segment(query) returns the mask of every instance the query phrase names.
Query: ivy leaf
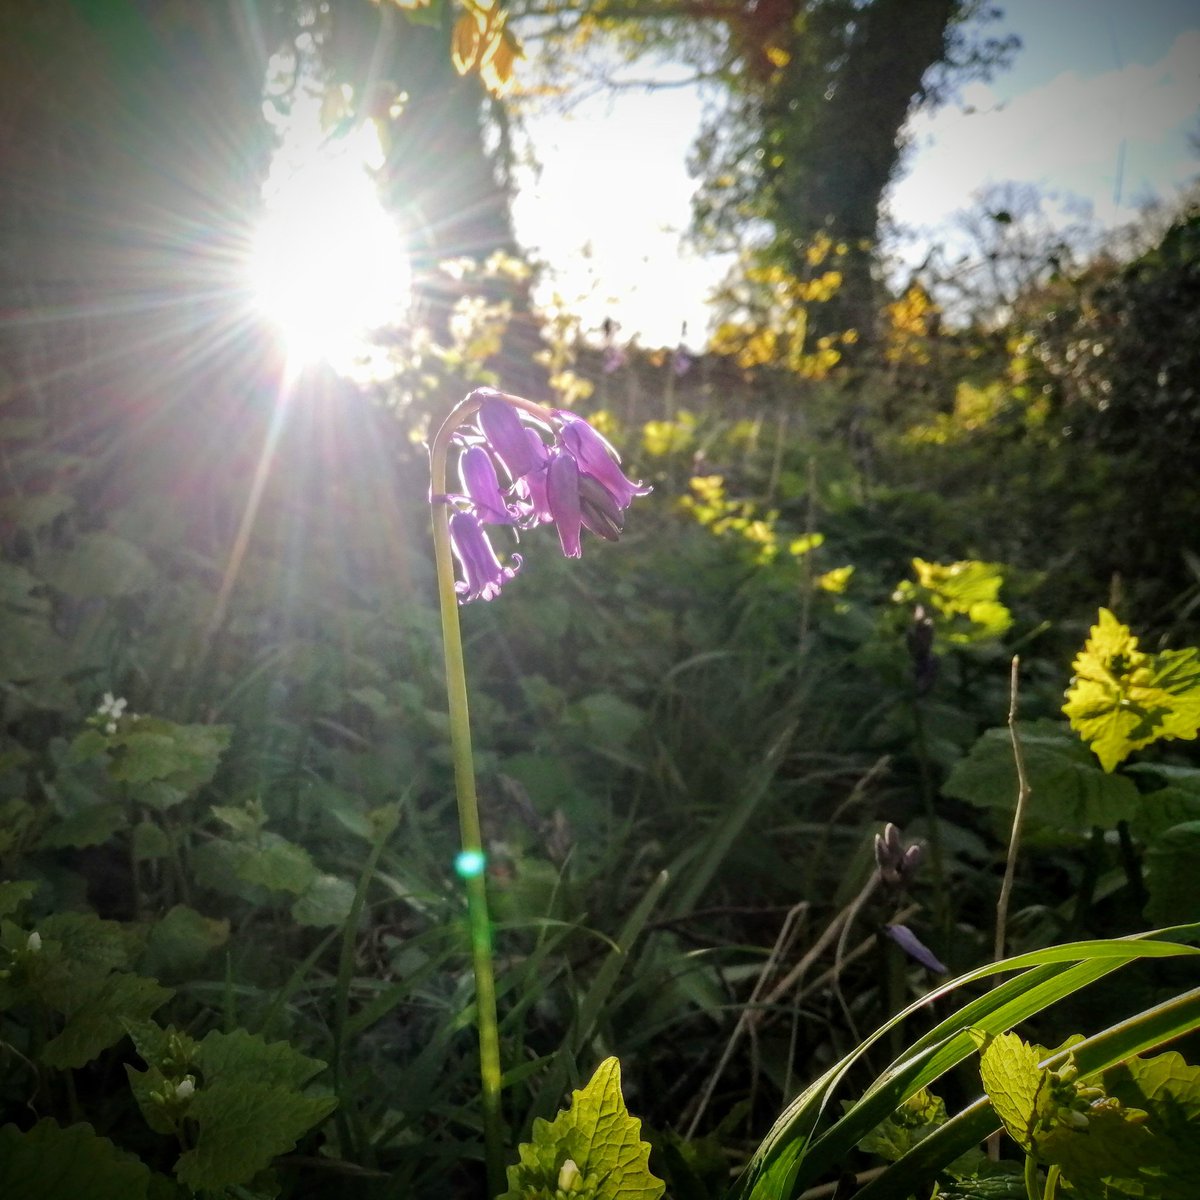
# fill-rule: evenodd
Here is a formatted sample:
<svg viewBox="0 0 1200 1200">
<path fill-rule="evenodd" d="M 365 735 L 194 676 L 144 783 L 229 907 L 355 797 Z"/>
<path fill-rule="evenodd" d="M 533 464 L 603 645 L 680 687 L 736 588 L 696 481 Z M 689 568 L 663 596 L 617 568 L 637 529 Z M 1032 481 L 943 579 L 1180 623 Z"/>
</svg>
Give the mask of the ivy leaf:
<svg viewBox="0 0 1200 1200">
<path fill-rule="evenodd" d="M 620 1064 L 614 1056 L 602 1062 L 587 1085 L 573 1094 L 571 1108 L 561 1111 L 552 1123 L 539 1118 L 533 1124 L 533 1141 L 519 1146 L 519 1162 L 508 1168 L 508 1190 L 499 1200 L 552 1200 L 567 1175 L 570 1188 L 591 1200 L 659 1200 L 666 1186 L 649 1171 L 649 1144 L 640 1140 L 641 1122 L 628 1114 L 620 1088 Z"/>
<path fill-rule="evenodd" d="M 1017 724 L 1031 793 L 1029 817 L 1053 828 L 1078 833 L 1096 827 L 1109 828 L 1136 815 L 1141 800 L 1134 783 L 1122 775 L 1110 775 L 1098 768 L 1092 754 L 1058 722 L 1043 720 Z M 986 731 L 955 766 L 943 787 L 944 793 L 983 808 L 995 808 L 1011 814 L 1017 797 L 1017 778 L 1009 730 L 1003 728 Z"/>
<path fill-rule="evenodd" d="M 1097 756 L 1108 773 L 1134 751 L 1162 738 L 1194 739 L 1200 729 L 1200 651 L 1194 648 L 1151 654 L 1138 650 L 1138 639 L 1108 609 L 1101 609 L 1084 648 L 1073 662 L 1074 675 L 1063 709 L 1071 724 Z"/>
<path fill-rule="evenodd" d="M 992 1037 L 981 1053 L 980 1068 L 983 1086 L 1010 1137 L 1028 1153 L 1032 1149 L 1034 1135 L 1045 1108 L 1048 1071 L 1039 1066 L 1041 1056 L 1036 1048 L 1025 1043 L 1015 1034 L 1007 1033 Z"/>
<path fill-rule="evenodd" d="M 117 1200 L 145 1200 L 152 1176 L 150 1170 L 132 1155 L 119 1149 L 109 1139 L 98 1136 L 89 1124 L 79 1124 L 63 1127 L 50 1118 L 44 1118 L 24 1133 L 12 1124 L 0 1128 L 0 1195 L 21 1200 Z"/>
</svg>

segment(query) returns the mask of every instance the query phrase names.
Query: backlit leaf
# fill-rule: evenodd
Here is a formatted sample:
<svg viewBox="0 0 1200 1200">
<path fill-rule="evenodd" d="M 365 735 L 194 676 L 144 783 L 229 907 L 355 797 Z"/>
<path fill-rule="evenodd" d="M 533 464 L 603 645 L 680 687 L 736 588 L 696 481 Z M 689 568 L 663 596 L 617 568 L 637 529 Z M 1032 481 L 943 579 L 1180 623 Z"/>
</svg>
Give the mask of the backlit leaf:
<svg viewBox="0 0 1200 1200">
<path fill-rule="evenodd" d="M 1075 731 L 1089 744 L 1106 771 L 1111 771 L 1135 750 L 1163 738 L 1193 739 L 1200 728 L 1200 653 L 1195 648 L 1151 654 L 1138 650 L 1138 639 L 1109 611 L 1102 608 L 1085 646 L 1073 663 L 1074 676 L 1063 709 Z"/>
<path fill-rule="evenodd" d="M 126 1200 L 145 1200 L 151 1176 L 149 1169 L 131 1154 L 117 1148 L 109 1139 L 98 1136 L 89 1124 L 78 1124 L 65 1127 L 46 1117 L 27 1131 L 20 1131 L 14 1124 L 0 1128 L 0 1195 L 15 1200 Z"/>
<path fill-rule="evenodd" d="M 559 1113 L 552 1123 L 539 1118 L 533 1124 L 533 1141 L 519 1146 L 519 1161 L 508 1168 L 508 1190 L 500 1200 L 525 1200 L 532 1196 L 555 1196 L 565 1172 L 571 1175 L 575 1189 L 596 1200 L 658 1200 L 666 1186 L 649 1172 L 649 1144 L 640 1140 L 641 1122 L 628 1114 L 620 1088 L 620 1064 L 615 1057 L 602 1062 L 586 1087 L 574 1093 L 570 1108 Z"/>
</svg>

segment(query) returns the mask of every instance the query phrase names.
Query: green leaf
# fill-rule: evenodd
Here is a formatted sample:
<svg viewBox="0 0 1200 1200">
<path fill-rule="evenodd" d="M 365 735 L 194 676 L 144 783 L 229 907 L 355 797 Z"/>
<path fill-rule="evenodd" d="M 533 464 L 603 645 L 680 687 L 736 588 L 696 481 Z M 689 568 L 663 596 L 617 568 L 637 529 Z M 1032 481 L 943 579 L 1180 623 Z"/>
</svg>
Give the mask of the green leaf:
<svg viewBox="0 0 1200 1200">
<path fill-rule="evenodd" d="M 40 885 L 32 881 L 0 881 L 0 917 L 5 917 L 14 914 L 24 903 L 30 899 Z"/>
<path fill-rule="evenodd" d="M 40 840 L 40 846 L 44 848 L 82 848 L 102 844 L 126 827 L 128 821 L 126 806 L 120 803 L 102 803 L 86 807 L 50 827 Z"/>
<path fill-rule="evenodd" d="M 307 850 L 275 834 L 265 833 L 262 837 L 262 847 L 247 847 L 248 851 L 235 868 L 237 875 L 246 882 L 262 886 L 272 891 L 284 891 L 299 894 L 304 893 L 317 879 L 317 871 Z"/>
<path fill-rule="evenodd" d="M 227 725 L 180 725 L 154 718 L 142 718 L 109 739 L 113 750 L 108 773 L 114 780 L 134 785 L 165 783 L 185 793 L 195 791 L 212 780 L 224 750 L 228 747 L 231 731 Z"/>
<path fill-rule="evenodd" d="M 299 1138 L 336 1108 L 336 1098 L 325 1095 L 304 1096 L 299 1089 L 326 1065 L 301 1054 L 286 1043 L 270 1043 L 239 1028 L 228 1035 L 212 1030 L 195 1049 L 194 1059 L 203 1077 L 188 1107 L 187 1116 L 199 1125 L 195 1147 L 181 1156 L 175 1168 L 179 1180 L 193 1189 L 215 1189 L 247 1183 L 277 1156 L 289 1152 Z"/>
<path fill-rule="evenodd" d="M 627 1113 L 620 1085 L 620 1064 L 615 1057 L 602 1062 L 586 1087 L 574 1093 L 570 1109 L 561 1111 L 552 1123 L 539 1118 L 533 1122 L 533 1141 L 519 1146 L 519 1162 L 508 1168 L 508 1190 L 500 1200 L 554 1199 L 557 1191 L 576 1191 L 592 1200 L 659 1200 L 665 1185 L 649 1172 L 649 1144 L 640 1140 L 641 1122 Z"/>
<path fill-rule="evenodd" d="M 179 1181 L 194 1190 L 215 1190 L 247 1183 L 258 1173 L 268 1167 L 274 1158 L 293 1149 L 298 1139 L 332 1112 L 337 1102 L 333 1096 L 306 1096 L 286 1088 L 244 1079 L 234 1083 L 226 1082 L 200 1086 L 193 1096 L 187 1114 L 198 1126 L 195 1146 L 180 1157 L 175 1169 Z"/>
<path fill-rule="evenodd" d="M 208 918 L 188 906 L 176 905 L 159 921 L 153 925 L 148 935 L 142 969 L 158 977 L 179 978 L 197 970 L 211 953 L 226 943 L 231 927 L 228 920 Z"/>
<path fill-rule="evenodd" d="M 164 829 L 153 821 L 143 820 L 134 826 L 131 835 L 131 848 L 134 859 L 139 862 L 163 859 L 170 855 L 172 847 L 171 841 Z"/>
<path fill-rule="evenodd" d="M 125 1036 L 127 1022 L 145 1020 L 173 995 L 172 991 L 159 985 L 156 980 L 121 972 L 113 972 L 93 987 L 82 1001 L 66 1013 L 67 1020 L 62 1031 L 42 1048 L 41 1058 L 47 1065 L 60 1068 L 83 1066 Z"/>
<path fill-rule="evenodd" d="M 0 682 L 17 683 L 55 677 L 61 674 L 67 651 L 67 644 L 51 629 L 45 616 L 14 612 L 6 609 L 0 609 L 0 644 L 5 648 L 0 660 Z"/>
<path fill-rule="evenodd" d="M 25 1133 L 12 1124 L 0 1128 L 0 1195 L 15 1200 L 116 1200 L 145 1200 L 151 1177 L 149 1169 L 132 1155 L 119 1149 L 110 1140 L 98 1136 L 89 1124 L 79 1124 L 63 1127 L 52 1119 L 44 1118 Z"/>
<path fill-rule="evenodd" d="M 1200 871 L 1200 820 L 1189 822 L 1170 828 L 1156 838 L 1147 849 L 1145 857 L 1146 885 L 1149 896 L 1145 911 L 1149 919 L 1158 920 L 1158 914 L 1185 914 L 1188 919 L 1195 916 L 1200 906 L 1197 891 L 1197 876 Z"/>
<path fill-rule="evenodd" d="M 1073 662 L 1074 675 L 1063 709 L 1073 727 L 1091 747 L 1106 771 L 1111 771 L 1135 750 L 1163 738 L 1194 739 L 1200 727 L 1200 651 L 1194 648 L 1150 654 L 1138 649 L 1138 639 L 1108 609 L 1101 609 L 1084 648 Z"/>
<path fill-rule="evenodd" d="M 292 915 L 299 924 L 319 927 L 340 925 L 348 918 L 354 901 L 355 888 L 352 883 L 332 875 L 322 874 L 316 877 L 291 908 Z"/>
<path fill-rule="evenodd" d="M 1099 769 L 1090 753 L 1057 722 L 1043 720 L 1017 724 L 1030 791 L 1029 817 L 1052 828 L 1081 833 L 1096 827 L 1109 828 L 1136 815 L 1141 800 L 1134 783 L 1123 775 L 1110 775 Z M 1001 728 L 987 731 L 976 741 L 966 757 L 957 763 L 942 788 L 945 793 L 980 807 L 1012 812 L 1017 796 L 1017 778 L 1009 730 Z"/>
<path fill-rule="evenodd" d="M 896 1111 L 859 1143 L 859 1149 L 894 1162 L 936 1128 L 946 1122 L 947 1114 L 944 1101 L 923 1087 L 906 1099 Z"/>
<path fill-rule="evenodd" d="M 1005 1033 L 991 1039 L 981 1054 L 980 1071 L 984 1089 L 991 1100 L 993 1108 L 1009 1134 L 1027 1153 L 1031 1150 L 1038 1125 L 1047 1113 L 1049 1071 L 1039 1066 L 1042 1056 L 1038 1049 L 1027 1044 L 1015 1034 Z"/>
<path fill-rule="evenodd" d="M 143 551 L 132 543 L 111 533 L 101 531 L 80 536 L 73 547 L 49 554 L 41 565 L 41 576 L 59 591 L 73 598 L 118 597 L 147 589 L 153 585 L 157 577 L 155 569 Z"/>
<path fill-rule="evenodd" d="M 1011 613 L 998 597 L 1003 581 L 1003 568 L 998 564 L 969 560 L 948 564 L 939 564 L 915 558 L 911 561 L 918 582 L 903 581 L 897 589 L 894 597 L 897 602 L 908 606 L 920 604 L 941 618 L 935 623 L 938 637 L 955 644 L 967 644 L 995 639 L 1007 631 L 1012 622 Z"/>
</svg>

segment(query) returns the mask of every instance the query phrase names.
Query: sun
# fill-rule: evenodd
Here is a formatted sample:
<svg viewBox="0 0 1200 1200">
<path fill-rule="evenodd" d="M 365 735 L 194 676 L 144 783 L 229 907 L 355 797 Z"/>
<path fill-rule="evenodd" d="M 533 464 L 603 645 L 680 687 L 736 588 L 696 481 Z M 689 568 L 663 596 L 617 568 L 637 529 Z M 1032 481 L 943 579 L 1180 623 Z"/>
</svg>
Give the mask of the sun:
<svg viewBox="0 0 1200 1200">
<path fill-rule="evenodd" d="M 339 138 L 321 131 L 318 111 L 300 107 L 291 115 L 264 189 L 264 211 L 252 243 L 249 264 L 250 284 L 256 306 L 279 330 L 291 362 L 298 366 L 323 360 L 347 374 L 365 353 L 367 334 L 402 322 L 411 297 L 411 271 L 401 232 L 383 208 L 369 170 L 383 160 L 373 125 L 368 122 Z"/>
</svg>

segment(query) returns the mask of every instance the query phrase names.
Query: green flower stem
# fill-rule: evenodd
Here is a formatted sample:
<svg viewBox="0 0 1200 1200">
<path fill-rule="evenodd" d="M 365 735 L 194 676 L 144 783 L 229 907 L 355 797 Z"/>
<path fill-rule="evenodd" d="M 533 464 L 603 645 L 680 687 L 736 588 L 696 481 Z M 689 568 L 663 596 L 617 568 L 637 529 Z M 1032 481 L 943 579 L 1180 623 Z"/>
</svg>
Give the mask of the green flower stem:
<svg viewBox="0 0 1200 1200">
<path fill-rule="evenodd" d="M 491 929 L 487 900 L 482 838 L 471 743 L 467 688 L 449 526 L 449 506 L 444 499 L 446 492 L 447 456 L 453 432 L 479 408 L 479 399 L 469 396 L 450 413 L 431 445 L 432 525 L 444 648 L 449 721 L 462 851 L 481 866 L 462 871 L 467 897 L 469 930 L 476 991 L 476 1012 L 479 1037 L 481 1092 L 489 1196 L 495 1197 L 505 1190 L 505 1151 L 501 1098 L 501 1072 Z M 501 393 L 505 400 L 546 421 L 552 415 L 539 405 Z"/>
</svg>

